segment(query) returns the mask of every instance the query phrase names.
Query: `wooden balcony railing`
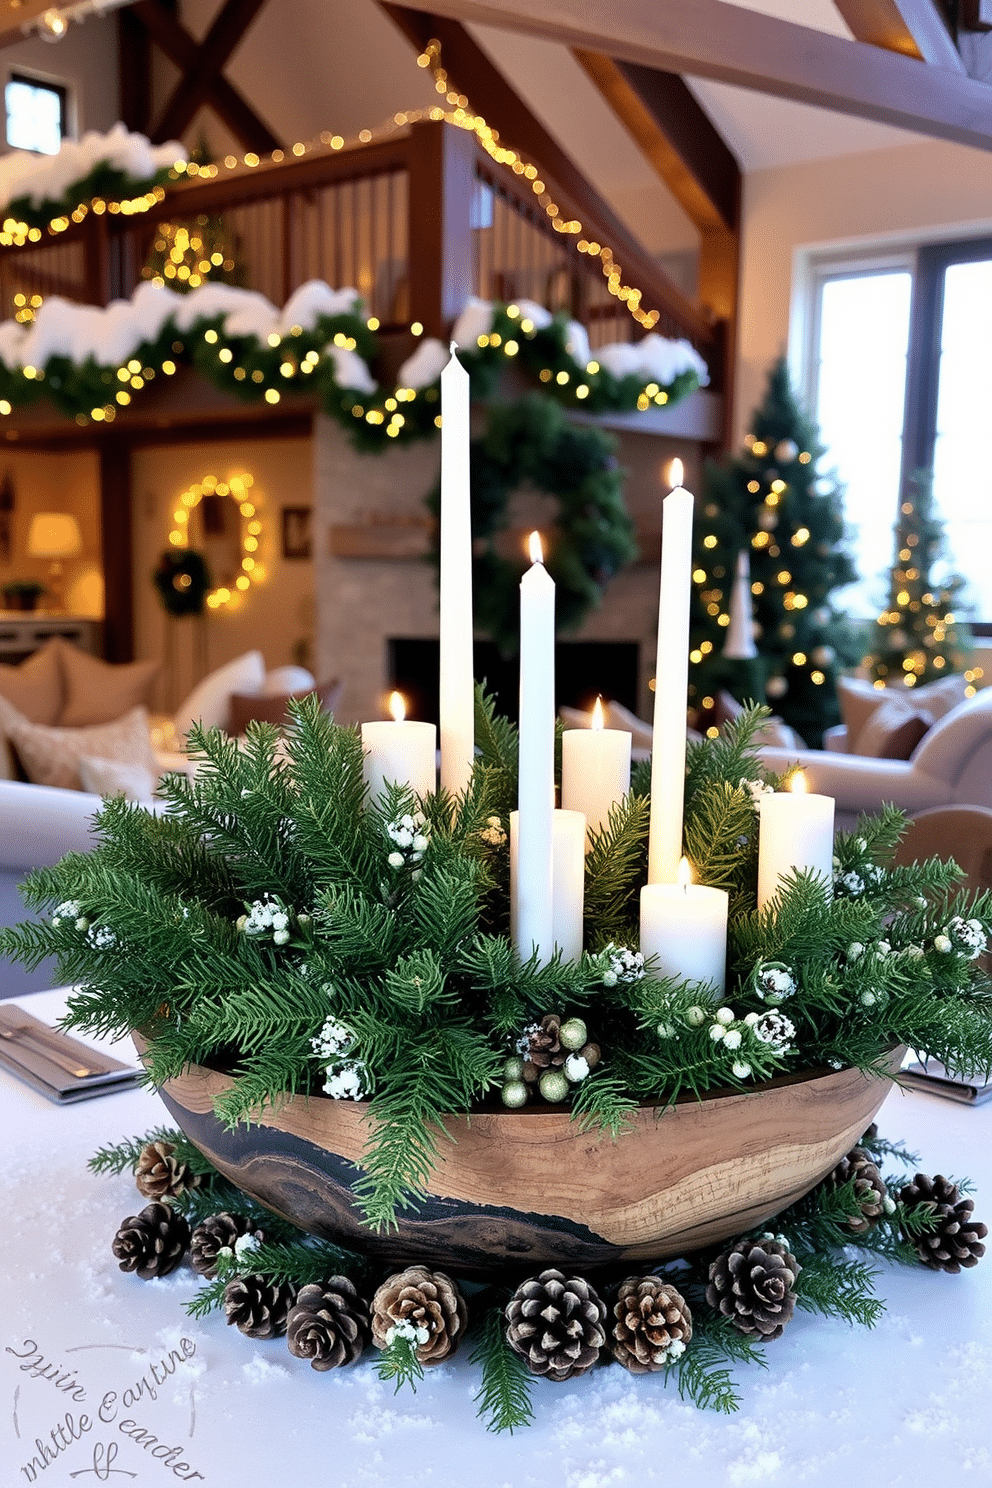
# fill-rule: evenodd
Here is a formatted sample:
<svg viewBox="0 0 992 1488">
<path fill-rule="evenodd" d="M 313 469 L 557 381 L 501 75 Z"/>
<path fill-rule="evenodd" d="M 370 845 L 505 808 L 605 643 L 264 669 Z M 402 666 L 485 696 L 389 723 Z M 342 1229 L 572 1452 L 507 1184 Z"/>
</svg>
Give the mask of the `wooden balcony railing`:
<svg viewBox="0 0 992 1488">
<path fill-rule="evenodd" d="M 0 318 L 15 314 L 15 298 L 54 295 L 97 305 L 130 295 L 138 284 L 161 222 L 192 224 L 220 217 L 247 285 L 280 305 L 305 280 L 320 277 L 336 287 L 354 285 L 384 330 L 405 328 L 418 319 L 429 334 L 444 336 L 468 296 L 533 299 L 551 309 L 566 309 L 589 326 L 592 344 L 635 339 L 642 333 L 627 309 L 608 289 L 598 258 L 577 253 L 571 239 L 555 231 L 526 181 L 494 163 L 469 131 L 445 123 L 423 121 L 391 139 L 344 151 L 317 154 L 216 179 L 178 183 L 160 203 L 141 215 L 90 212 L 81 224 L 23 247 L 0 250 Z M 658 332 L 690 339 L 717 373 L 719 329 L 677 291 L 649 255 L 615 221 L 598 219 L 595 197 L 584 202 L 574 180 L 565 191 L 549 182 L 564 212 L 581 221 L 586 238 L 610 244 L 628 282 L 642 290 L 642 306 L 659 310 Z"/>
</svg>

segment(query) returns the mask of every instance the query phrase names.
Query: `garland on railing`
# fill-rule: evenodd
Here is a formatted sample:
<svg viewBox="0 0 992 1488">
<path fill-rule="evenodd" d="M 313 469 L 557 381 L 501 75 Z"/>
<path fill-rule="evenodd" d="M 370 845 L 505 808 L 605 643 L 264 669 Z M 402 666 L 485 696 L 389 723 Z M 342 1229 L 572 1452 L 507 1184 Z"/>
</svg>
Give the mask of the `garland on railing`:
<svg viewBox="0 0 992 1488">
<path fill-rule="evenodd" d="M 99 214 L 106 210 L 129 215 L 146 210 L 164 197 L 164 185 L 175 179 L 174 164 L 187 161 L 186 147 L 174 141 L 153 147 L 145 135 L 129 132 L 124 124 L 118 123 L 105 134 L 90 130 L 79 140 L 64 140 L 57 154 L 41 157 L 30 151 L 14 151 L 0 159 L 0 212 L 4 219 L 0 237 L 0 246 L 22 246 L 26 241 L 39 242 L 44 228 L 55 234 L 66 230 L 71 222 L 81 222 L 90 211 Z"/>
</svg>

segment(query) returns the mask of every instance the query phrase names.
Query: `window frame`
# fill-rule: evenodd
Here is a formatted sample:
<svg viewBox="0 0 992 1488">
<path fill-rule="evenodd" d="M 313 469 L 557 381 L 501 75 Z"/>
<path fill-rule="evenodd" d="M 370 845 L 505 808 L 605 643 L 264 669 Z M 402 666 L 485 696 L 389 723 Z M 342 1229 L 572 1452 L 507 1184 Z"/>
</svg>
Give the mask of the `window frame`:
<svg viewBox="0 0 992 1488">
<path fill-rule="evenodd" d="M 60 144 L 71 138 L 70 121 L 70 90 L 68 85 L 60 80 L 16 68 L 7 73 L 5 88 L 5 142 L 10 150 L 21 150 L 27 147 L 12 145 L 7 137 L 7 127 L 9 116 L 6 107 L 6 86 L 12 83 L 18 83 L 37 89 L 43 89 L 57 95 L 60 107 Z M 52 158 L 50 153 L 34 149 L 27 151 L 40 157 L 45 156 Z"/>
</svg>

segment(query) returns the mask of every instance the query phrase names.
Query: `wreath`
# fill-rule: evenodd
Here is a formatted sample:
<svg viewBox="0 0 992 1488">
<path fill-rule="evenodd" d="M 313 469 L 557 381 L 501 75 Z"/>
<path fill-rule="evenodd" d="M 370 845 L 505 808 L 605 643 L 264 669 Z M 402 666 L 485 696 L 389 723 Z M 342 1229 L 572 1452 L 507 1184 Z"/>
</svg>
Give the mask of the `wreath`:
<svg viewBox="0 0 992 1488">
<path fill-rule="evenodd" d="M 211 578 L 205 559 L 197 550 L 185 549 L 167 549 L 161 554 L 152 577 L 156 589 L 168 614 L 174 616 L 197 615 L 202 613 L 206 596 L 211 586 Z"/>
<path fill-rule="evenodd" d="M 492 637 L 504 654 L 515 654 L 519 645 L 519 582 L 526 566 L 522 557 L 508 557 L 505 550 L 512 494 L 525 485 L 556 499 L 557 507 L 546 565 L 556 584 L 556 620 L 559 630 L 575 630 L 600 600 L 607 583 L 637 555 L 634 528 L 623 499 L 623 471 L 615 459 L 615 441 L 599 429 L 572 426 L 556 403 L 535 393 L 515 403 L 490 407 L 487 432 L 471 444 L 471 500 L 474 547 L 473 582 L 478 630 Z M 426 499 L 431 511 L 439 512 L 440 488 L 436 484 Z"/>
</svg>

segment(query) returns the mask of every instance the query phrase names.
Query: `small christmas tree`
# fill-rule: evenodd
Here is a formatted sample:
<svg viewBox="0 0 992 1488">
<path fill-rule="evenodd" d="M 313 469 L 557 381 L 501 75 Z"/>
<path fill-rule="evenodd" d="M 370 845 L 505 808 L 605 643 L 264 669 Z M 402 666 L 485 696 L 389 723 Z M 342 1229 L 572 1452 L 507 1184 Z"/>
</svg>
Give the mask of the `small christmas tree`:
<svg viewBox="0 0 992 1488">
<path fill-rule="evenodd" d="M 817 462 L 824 452 L 813 425 L 802 412 L 792 391 L 784 359 L 772 368 L 766 395 L 755 414 L 743 455 L 707 465 L 695 528 L 690 643 L 689 708 L 704 719 L 720 688 L 739 699 L 764 696 L 812 748 L 820 745 L 824 729 L 839 721 L 835 680 L 838 667 L 854 663 L 861 652 L 849 623 L 830 603 L 831 592 L 854 581 L 857 575 L 845 549 L 841 491 L 834 478 L 817 473 Z M 757 659 L 726 654 L 734 578 L 741 552 L 749 555 Z"/>
<path fill-rule="evenodd" d="M 223 217 L 200 214 L 191 222 L 159 222 L 149 256 L 142 270 L 142 277 L 160 285 L 166 284 L 177 292 L 197 288 L 208 280 L 243 285 L 244 267 L 240 260 L 239 242 L 226 226 Z M 197 167 L 214 164 L 206 140 L 202 139 L 191 152 L 190 159 Z"/>
<path fill-rule="evenodd" d="M 875 622 L 864 664 L 873 680 L 883 683 L 921 684 L 963 669 L 971 639 L 956 617 L 956 608 L 965 580 L 956 574 L 937 586 L 933 579 L 933 568 L 944 548 L 943 522 L 935 515 L 931 472 L 917 472 L 910 480 L 895 528 L 895 557 L 890 579 L 888 605 Z"/>
</svg>

